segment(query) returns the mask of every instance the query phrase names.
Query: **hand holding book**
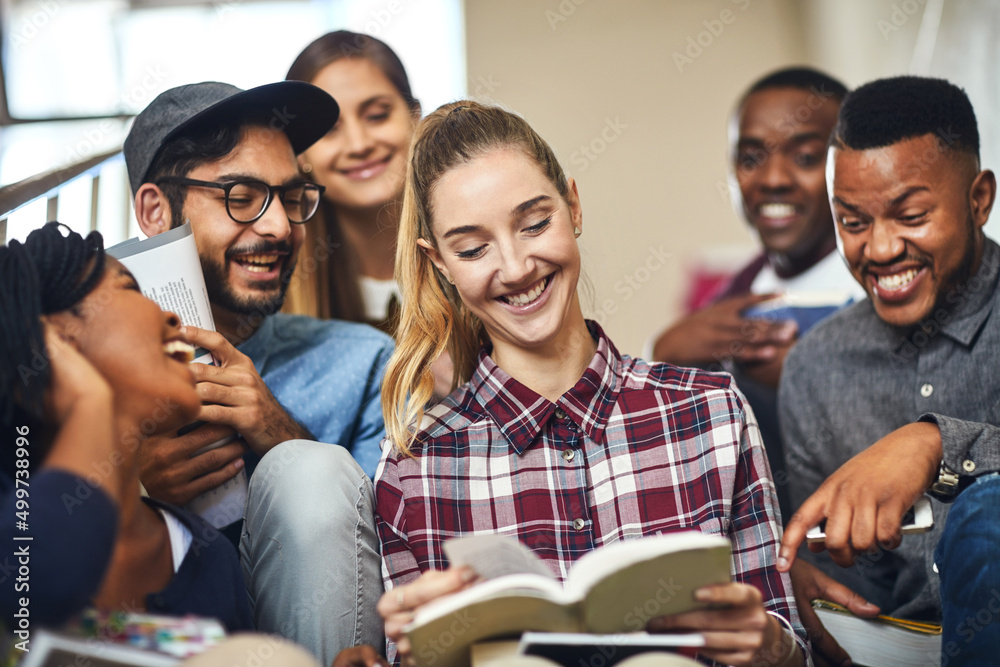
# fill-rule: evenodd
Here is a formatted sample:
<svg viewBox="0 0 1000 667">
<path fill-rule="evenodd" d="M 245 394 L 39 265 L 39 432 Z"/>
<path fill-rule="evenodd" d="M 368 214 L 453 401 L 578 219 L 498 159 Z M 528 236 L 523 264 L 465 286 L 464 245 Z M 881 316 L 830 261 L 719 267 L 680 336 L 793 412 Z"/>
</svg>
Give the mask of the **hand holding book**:
<svg viewBox="0 0 1000 667">
<path fill-rule="evenodd" d="M 781 646 L 787 642 L 783 628 L 777 620 L 765 612 L 760 592 L 752 586 L 733 582 L 727 584 L 704 587 L 695 591 L 695 600 L 708 603 L 709 607 L 678 614 L 658 617 L 650 620 L 646 628 L 651 632 L 699 632 L 705 637 L 705 646 L 698 651 L 701 656 L 728 665 L 753 665 L 758 652 L 762 647 L 772 655 L 787 655 L 788 651 L 782 651 Z"/>
<path fill-rule="evenodd" d="M 403 665 L 413 664 L 412 648 L 410 640 L 405 633 L 405 629 L 413 623 L 416 609 L 443 597 L 456 593 L 472 586 L 478 580 L 478 575 L 471 568 L 464 566 L 454 566 L 445 571 L 431 570 L 424 573 L 412 583 L 387 590 L 378 603 L 377 610 L 384 621 L 386 638 L 395 643 L 397 651 Z"/>
<path fill-rule="evenodd" d="M 564 585 L 557 581 L 537 556 L 511 538 L 493 535 L 464 538 L 446 543 L 445 550 L 454 567 L 446 572 L 426 572 L 414 583 L 387 592 L 379 604 L 389 638 L 395 641 L 405 664 L 459 665 L 467 662 L 469 647 L 480 640 L 516 636 L 525 630 L 603 634 L 642 631 L 704 633 L 703 655 L 734 664 L 750 664 L 761 649 L 787 657 L 794 648 L 778 622 L 764 611 L 760 594 L 754 587 L 730 582 L 730 546 L 726 538 L 688 532 L 618 542 L 590 552 L 576 563 Z M 476 586 L 477 569 L 486 575 Z"/>
</svg>

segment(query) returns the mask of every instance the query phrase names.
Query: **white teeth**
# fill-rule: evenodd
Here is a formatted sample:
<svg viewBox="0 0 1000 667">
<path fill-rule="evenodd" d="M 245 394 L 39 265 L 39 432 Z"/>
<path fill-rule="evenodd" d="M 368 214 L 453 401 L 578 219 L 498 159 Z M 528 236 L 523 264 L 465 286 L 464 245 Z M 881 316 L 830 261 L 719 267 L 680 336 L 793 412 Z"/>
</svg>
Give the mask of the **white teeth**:
<svg viewBox="0 0 1000 667">
<path fill-rule="evenodd" d="M 270 271 L 279 258 L 278 254 L 271 253 L 267 254 L 259 253 L 257 254 L 249 254 L 240 256 L 237 261 L 248 271 L 261 273 Z"/>
<path fill-rule="evenodd" d="M 163 345 L 163 350 L 165 354 L 174 358 L 180 361 L 191 362 L 194 358 L 195 348 L 189 344 L 179 340 L 174 340 L 168 342 Z"/>
<path fill-rule="evenodd" d="M 533 302 L 541 295 L 545 288 L 547 281 L 543 279 L 532 289 L 520 294 L 514 295 L 508 295 L 503 298 L 510 304 L 516 306 L 522 306 Z"/>
<path fill-rule="evenodd" d="M 759 214 L 763 217 L 779 219 L 789 217 L 795 214 L 795 206 L 787 203 L 769 203 L 763 204 L 759 207 Z"/>
<path fill-rule="evenodd" d="M 918 269 L 910 269 L 901 273 L 885 276 L 880 276 L 876 279 L 880 287 L 887 290 L 895 290 L 909 284 L 918 273 Z"/>
<path fill-rule="evenodd" d="M 245 255 L 242 259 L 247 262 L 258 264 L 268 264 L 273 263 L 278 256 L 274 254 L 254 254 L 252 255 Z"/>
<path fill-rule="evenodd" d="M 272 265 L 278 260 L 278 254 L 250 254 L 241 256 L 238 261 L 248 270 L 252 272 L 265 272 L 271 269 Z"/>
</svg>

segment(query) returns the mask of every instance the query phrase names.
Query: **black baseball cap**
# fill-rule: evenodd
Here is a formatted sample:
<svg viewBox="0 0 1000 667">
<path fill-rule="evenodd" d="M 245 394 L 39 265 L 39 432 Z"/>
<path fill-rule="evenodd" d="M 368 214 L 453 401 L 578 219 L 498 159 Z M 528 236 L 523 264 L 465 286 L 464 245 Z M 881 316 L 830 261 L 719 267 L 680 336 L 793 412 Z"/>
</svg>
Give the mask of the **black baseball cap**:
<svg viewBox="0 0 1000 667">
<path fill-rule="evenodd" d="M 295 154 L 301 153 L 324 135 L 336 122 L 339 115 L 339 106 L 330 94 L 311 84 L 299 81 L 282 81 L 245 90 L 229 84 L 214 82 L 204 82 L 175 87 L 160 94 L 137 116 L 124 143 L 123 151 L 133 195 L 147 179 L 148 172 L 159 152 L 166 143 L 189 130 L 224 124 L 249 113 L 257 117 L 271 116 L 270 127 L 286 132 Z"/>
</svg>

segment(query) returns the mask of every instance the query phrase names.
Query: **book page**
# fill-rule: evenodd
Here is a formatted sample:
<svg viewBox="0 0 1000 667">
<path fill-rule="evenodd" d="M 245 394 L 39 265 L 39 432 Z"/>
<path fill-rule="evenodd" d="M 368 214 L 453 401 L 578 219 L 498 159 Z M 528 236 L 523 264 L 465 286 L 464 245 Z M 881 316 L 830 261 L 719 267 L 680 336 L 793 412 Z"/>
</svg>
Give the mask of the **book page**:
<svg viewBox="0 0 1000 667">
<path fill-rule="evenodd" d="M 727 538 L 716 535 L 706 535 L 696 531 L 624 540 L 601 548 L 582 558 L 570 573 L 566 591 L 568 599 L 582 599 L 583 626 L 588 632 L 611 633 L 642 629 L 649 618 L 679 613 L 708 606 L 694 599 L 694 592 L 703 586 L 731 582 L 731 547 Z"/>
<path fill-rule="evenodd" d="M 536 574 L 553 580 L 557 579 L 547 565 L 515 537 L 493 534 L 448 539 L 443 546 L 451 566 L 467 565 L 477 572 L 484 580 L 515 574 Z"/>
<path fill-rule="evenodd" d="M 164 310 L 177 314 L 183 325 L 192 326 L 214 331 L 215 327 L 196 245 L 190 224 L 184 225 L 143 240 L 133 238 L 107 249 L 107 254 L 119 260 L 135 277 L 143 294 L 155 302 Z M 195 361 L 203 363 L 214 363 L 211 356 L 204 348 L 195 352 Z"/>
<path fill-rule="evenodd" d="M 411 642 L 418 665 L 429 667 L 468 667 L 470 655 L 469 647 L 484 639 L 517 637 L 526 629 L 532 629 L 557 632 L 572 632 L 580 629 L 576 619 L 576 608 L 553 602 L 542 588 L 552 587 L 551 593 L 558 595 L 562 592 L 559 583 L 534 575 L 512 575 L 488 581 L 425 605 L 417 610 L 414 621 L 404 629 Z M 531 587 L 533 583 L 542 586 L 538 588 Z"/>
<path fill-rule="evenodd" d="M 876 619 L 869 619 L 857 617 L 847 611 L 841 612 L 820 607 L 815 609 L 818 617 L 832 637 L 847 651 L 856 665 L 875 667 L 937 667 L 940 663 L 942 640 L 939 629 L 931 630 L 910 629 Z"/>
<path fill-rule="evenodd" d="M 557 581 L 531 574 L 514 574 L 482 582 L 453 594 L 435 599 L 417 609 L 412 625 L 417 626 L 481 602 L 506 598 L 535 598 L 558 604 L 563 604 L 563 590 L 561 584 Z"/>
<path fill-rule="evenodd" d="M 583 556 L 575 563 L 568 576 L 565 587 L 581 598 L 598 582 L 612 572 L 623 569 L 632 564 L 648 560 L 669 553 L 722 547 L 728 550 L 731 546 L 726 538 L 716 535 L 707 535 L 698 531 L 685 531 L 625 540 L 606 545 Z"/>
<path fill-rule="evenodd" d="M 195 240 L 189 223 L 143 240 L 134 238 L 107 249 L 107 253 L 121 262 L 135 277 L 144 295 L 158 304 L 161 309 L 175 313 L 185 326 L 193 326 L 213 331 L 215 327 Z M 248 482 L 245 469 L 241 469 L 235 477 L 196 498 L 186 505 L 186 509 L 197 513 L 215 528 L 221 528 L 243 517 L 248 491 Z M 197 348 L 193 363 L 214 364 L 213 356 L 205 348 Z M 223 445 L 234 438 L 228 437 L 210 444 L 198 451 L 196 455 Z"/>
</svg>

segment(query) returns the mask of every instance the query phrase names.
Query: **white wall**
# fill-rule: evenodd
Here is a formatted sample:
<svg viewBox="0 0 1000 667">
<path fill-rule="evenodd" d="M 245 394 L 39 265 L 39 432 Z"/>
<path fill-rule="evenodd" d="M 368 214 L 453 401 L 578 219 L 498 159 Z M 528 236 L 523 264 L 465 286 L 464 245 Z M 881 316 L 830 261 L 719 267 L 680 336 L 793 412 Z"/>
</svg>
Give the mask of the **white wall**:
<svg viewBox="0 0 1000 667">
<path fill-rule="evenodd" d="M 637 355 L 648 337 L 676 316 L 685 287 L 685 269 L 711 249 L 737 246 L 744 256 L 753 249 L 754 239 L 727 199 L 726 120 L 736 99 L 751 82 L 772 69 L 795 64 L 819 66 L 852 86 L 878 76 L 907 72 L 926 0 L 511 0 L 504 2 L 466 0 L 469 94 L 494 100 L 524 115 L 553 146 L 567 171 L 578 180 L 584 209 L 584 267 L 596 290 L 592 311 L 623 351 Z M 717 253 L 735 269 L 739 266 L 730 253 Z M 894 5 L 914 11 L 893 17 Z"/>
<path fill-rule="evenodd" d="M 622 350 L 637 355 L 645 339 L 674 316 L 686 266 L 704 247 L 722 244 L 751 245 L 751 235 L 732 211 L 726 185 L 726 120 L 734 100 L 748 83 L 769 69 L 805 60 L 805 50 L 796 3 L 752 1 L 663 2 L 642 0 L 568 0 L 493 2 L 467 1 L 466 9 L 469 92 L 475 95 L 477 80 L 493 83 L 479 92 L 524 115 L 555 149 L 566 170 L 578 181 L 584 210 L 584 268 L 595 288 L 596 315 Z"/>
</svg>

